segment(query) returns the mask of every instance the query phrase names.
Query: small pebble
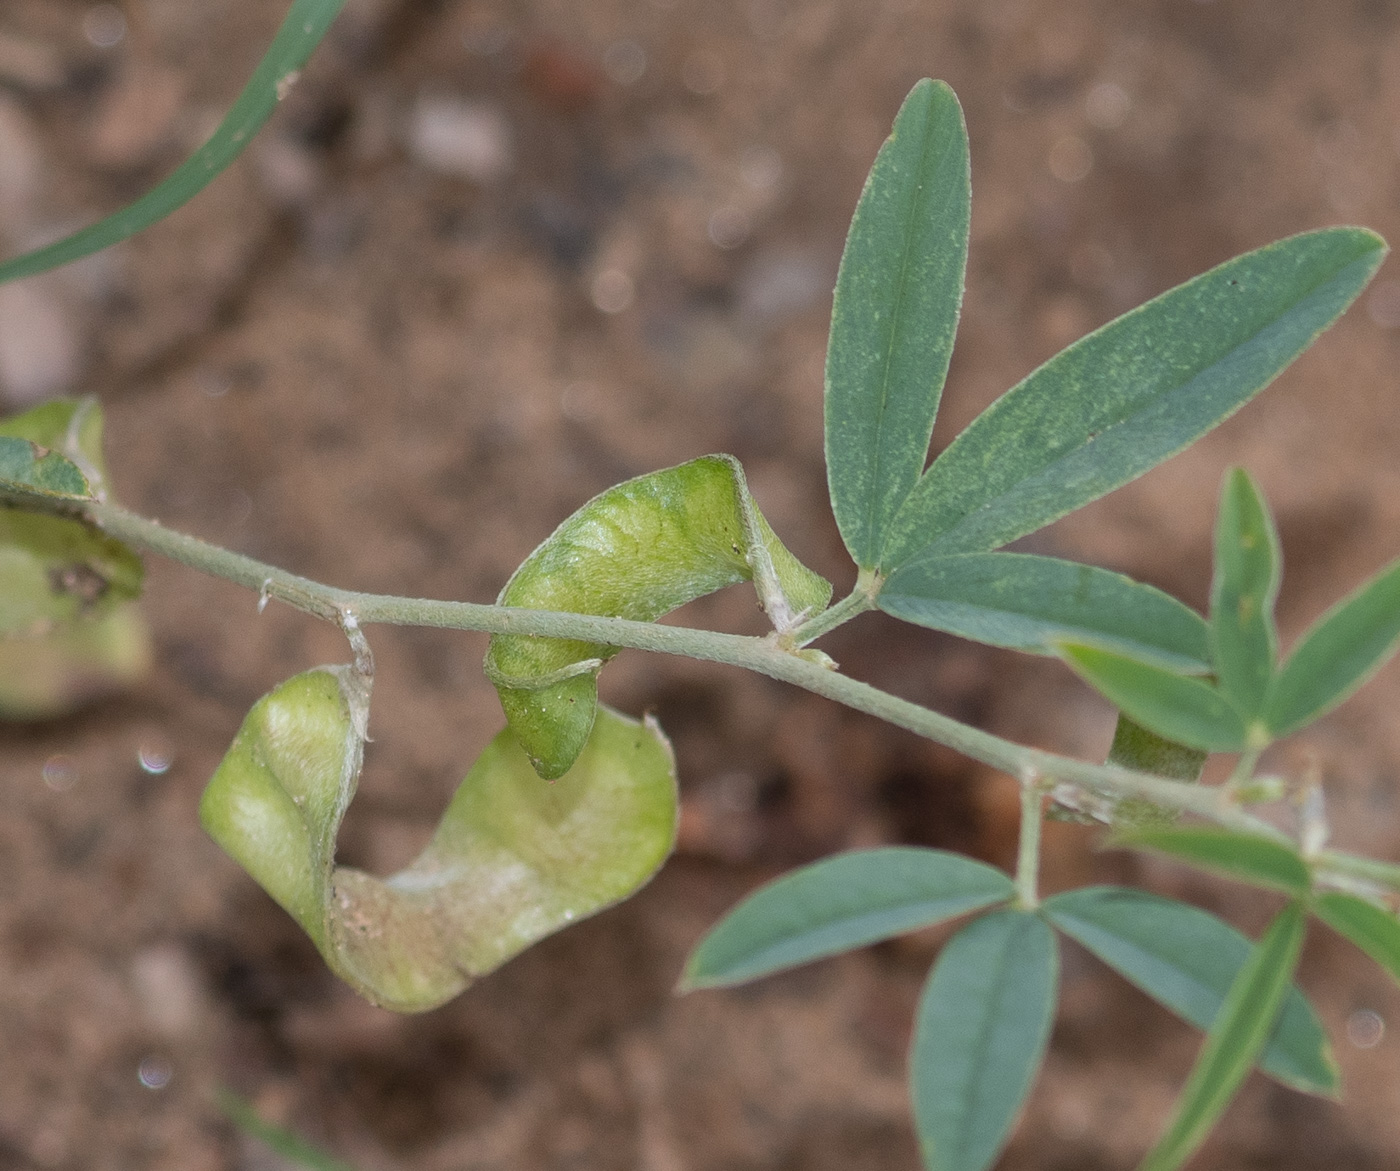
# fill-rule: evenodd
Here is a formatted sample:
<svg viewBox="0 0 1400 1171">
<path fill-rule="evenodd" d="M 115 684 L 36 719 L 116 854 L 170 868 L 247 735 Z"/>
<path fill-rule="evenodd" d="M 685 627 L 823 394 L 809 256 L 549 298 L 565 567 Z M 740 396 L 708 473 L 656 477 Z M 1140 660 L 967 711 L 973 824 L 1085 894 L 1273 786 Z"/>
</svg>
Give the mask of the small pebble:
<svg viewBox="0 0 1400 1171">
<path fill-rule="evenodd" d="M 42 173 L 43 157 L 34 124 L 18 103 L 0 94 L 0 223 L 12 232 L 17 227 L 26 224 L 34 210 L 34 203 Z"/>
<path fill-rule="evenodd" d="M 801 313 L 830 295 L 836 276 L 835 266 L 809 250 L 790 247 L 760 251 L 738 276 L 736 289 L 741 312 L 745 318 L 774 324 Z"/>
<path fill-rule="evenodd" d="M 204 996 L 201 981 L 195 965 L 185 950 L 172 943 L 159 943 L 145 948 L 133 957 L 131 967 L 132 985 L 144 1016 L 151 1026 L 168 1037 L 175 1037 L 188 1032 L 199 1023 Z"/>
<path fill-rule="evenodd" d="M 102 96 L 95 117 L 89 143 L 93 161 L 111 168 L 133 168 L 150 161 L 174 136 L 177 119 L 184 105 L 185 83 L 181 73 L 143 61 L 124 71 L 115 83 Z"/>
<path fill-rule="evenodd" d="M 502 179 L 511 170 L 513 150 L 511 128 L 503 112 L 495 104 L 437 96 L 422 96 L 416 103 L 411 115 L 408 136 L 408 148 L 415 161 L 431 170 L 468 179 L 480 184 L 490 184 Z"/>
<path fill-rule="evenodd" d="M 27 281 L 0 285 L 0 395 L 12 406 L 22 406 L 38 402 L 67 390 L 78 376 L 80 343 L 77 330 L 66 308 L 52 290 L 52 283 L 32 279 Z"/>
<path fill-rule="evenodd" d="M 24 90 L 41 91 L 57 89 L 66 82 L 66 70 L 62 59 L 55 49 L 41 42 L 28 39 L 0 29 L 0 81 Z"/>
</svg>

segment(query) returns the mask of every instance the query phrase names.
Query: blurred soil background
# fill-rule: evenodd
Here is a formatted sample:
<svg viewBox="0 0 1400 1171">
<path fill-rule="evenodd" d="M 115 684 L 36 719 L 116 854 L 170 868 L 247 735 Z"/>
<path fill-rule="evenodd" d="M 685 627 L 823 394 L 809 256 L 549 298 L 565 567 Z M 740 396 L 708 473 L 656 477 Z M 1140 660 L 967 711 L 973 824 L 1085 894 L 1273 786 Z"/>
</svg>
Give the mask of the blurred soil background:
<svg viewBox="0 0 1400 1171">
<path fill-rule="evenodd" d="M 1038 362 L 1094 326 L 1231 255 L 1305 228 L 1355 221 L 1400 239 L 1400 2 L 1373 0 L 353 0 L 268 127 L 231 171 L 166 223 L 107 254 L 0 290 L 0 394 L 9 409 L 61 392 L 100 396 L 117 496 L 163 522 L 315 578 L 357 589 L 484 601 L 565 514 L 613 482 L 715 450 L 738 454 L 776 531 L 843 591 L 853 578 L 825 503 L 820 391 L 830 293 L 849 215 L 899 101 L 919 76 L 947 78 L 964 102 L 972 145 L 974 204 L 967 298 L 935 449 Z M 197 828 L 197 796 L 254 698 L 299 669 L 347 657 L 335 630 L 179 567 L 152 561 L 144 605 L 155 642 L 150 681 L 61 721 L 0 729 L 0 1168 L 266 1171 L 282 1164 L 222 1120 L 210 1097 L 223 1084 L 364 1171 L 564 1168 L 651 1171 L 914 1171 L 903 1062 L 915 999 L 942 936 L 929 932 L 734 992 L 672 996 L 683 958 L 705 927 L 758 882 L 840 848 L 902 842 L 956 848 L 1004 865 L 1013 851 L 1017 799 L 1009 779 L 812 697 L 729 670 L 625 653 L 602 676 L 610 703 L 658 715 L 678 751 L 685 809 L 678 855 L 640 896 L 531 950 L 442 1010 L 406 1019 L 369 1007 L 330 977 L 300 932 Z M 1286 639 L 1400 550 L 1400 281 L 1392 263 L 1349 315 L 1254 405 L 1187 454 L 1029 543 L 1127 572 L 1204 607 L 1215 489 L 1232 461 L 1252 468 L 1278 510 L 1288 567 L 1279 610 Z M 9 255 L 114 209 L 153 185 L 210 133 L 282 19 L 281 0 L 5 0 L 0 6 L 0 243 Z M 1131 1166 L 1164 1119 L 1198 1038 L 1067 944 L 1062 1003 L 1047 1065 L 1001 1168 L 1103 1171 Z M 1195 1167 L 1374 1170 L 1400 1165 L 1400 995 L 1348 945 L 1316 929 L 1301 970 L 1333 1036 L 1347 1084 L 1341 1104 L 1305 1098 L 1255 1076 Z M 379 670 L 366 774 L 341 838 L 343 859 L 385 874 L 411 859 L 500 717 L 473 635 L 373 628 Z M 823 644 L 852 674 L 1019 741 L 1101 758 L 1112 730 L 1109 710 L 1058 667 L 864 616 Z M 1394 668 L 1266 764 L 1326 779 L 1336 841 L 1400 859 L 1400 669 Z M 1046 886 L 1121 880 L 1193 900 L 1257 932 L 1272 901 L 1095 846 L 1089 830 L 1052 826 Z M 736 588 L 683 611 L 690 623 L 760 632 L 752 592 Z"/>
</svg>

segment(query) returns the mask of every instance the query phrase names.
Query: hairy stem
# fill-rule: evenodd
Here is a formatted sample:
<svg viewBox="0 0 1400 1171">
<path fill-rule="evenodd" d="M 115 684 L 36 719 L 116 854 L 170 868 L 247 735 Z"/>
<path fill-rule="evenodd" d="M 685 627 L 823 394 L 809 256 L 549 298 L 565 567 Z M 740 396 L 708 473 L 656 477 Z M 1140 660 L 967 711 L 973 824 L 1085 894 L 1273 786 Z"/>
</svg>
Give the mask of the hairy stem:
<svg viewBox="0 0 1400 1171">
<path fill-rule="evenodd" d="M 1024 910 L 1032 910 L 1038 906 L 1038 885 L 1044 790 L 1040 778 L 1032 774 L 1022 779 L 1018 855 L 1015 879 L 1017 888 L 1017 902 Z"/>
<path fill-rule="evenodd" d="M 1190 812 L 1224 826 L 1290 843 L 1290 839 L 1275 827 L 1241 810 L 1225 790 L 1184 783 L 1111 765 L 1097 765 L 1018 745 L 856 680 L 780 645 L 776 636 L 759 638 L 574 613 L 362 593 L 324 585 L 169 529 L 115 505 L 84 501 L 78 511 L 103 531 L 135 547 L 244 586 L 306 612 L 343 625 L 348 614 L 361 624 L 378 623 L 581 640 L 718 662 L 747 669 L 799 687 L 945 745 L 983 763 L 1017 777 L 1035 775 L 1043 786 L 1070 785 L 1089 795 L 1143 798 L 1165 807 Z M 1316 862 L 1321 874 L 1333 871 L 1400 889 L 1400 870 L 1328 850 Z M 73 512 L 72 501 L 49 507 Z M 852 602 L 848 615 L 867 608 Z"/>
</svg>

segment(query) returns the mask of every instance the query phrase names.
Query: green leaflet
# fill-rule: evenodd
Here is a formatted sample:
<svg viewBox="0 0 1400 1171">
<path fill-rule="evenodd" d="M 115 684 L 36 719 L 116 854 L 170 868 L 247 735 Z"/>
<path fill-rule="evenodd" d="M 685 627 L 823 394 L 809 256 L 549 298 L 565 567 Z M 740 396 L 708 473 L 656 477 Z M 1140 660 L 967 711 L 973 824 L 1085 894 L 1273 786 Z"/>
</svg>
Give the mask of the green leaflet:
<svg viewBox="0 0 1400 1171">
<path fill-rule="evenodd" d="M 1331 228 L 1291 237 L 1234 259 L 1150 301 L 1066 348 L 991 405 L 934 461 L 893 520 L 878 563 L 885 573 L 920 556 L 987 551 L 1034 531 L 1144 473 L 1218 425 L 1264 387 L 1338 317 L 1368 282 L 1387 251 L 1381 238 L 1360 228 Z"/>
<path fill-rule="evenodd" d="M 1265 706 L 1264 719 L 1275 736 L 1284 736 L 1308 724 L 1347 698 L 1394 653 L 1400 637 L 1400 562 L 1395 562 L 1333 607 L 1304 634 L 1277 675 Z"/>
<path fill-rule="evenodd" d="M 346 0 L 295 0 L 266 55 L 226 116 L 206 143 L 158 187 L 115 213 L 56 242 L 0 264 L 0 283 L 53 269 L 116 244 L 160 220 L 194 197 L 238 156 L 264 124 Z"/>
<path fill-rule="evenodd" d="M 851 223 L 834 294 L 825 379 L 825 445 L 831 501 L 843 540 L 859 567 L 874 567 L 889 524 L 922 473 L 952 349 L 963 289 L 970 215 L 968 140 L 959 103 L 948 85 L 923 79 L 909 93 L 870 172 Z"/>
<path fill-rule="evenodd" d="M 709 931 L 690 957 L 681 984 L 683 990 L 740 983 L 898 935 L 1013 898 L 1016 887 L 1005 874 L 985 864 L 944 851 L 909 847 L 889 847 L 837 855 L 783 876 L 749 896 Z"/>
<path fill-rule="evenodd" d="M 652 621 L 691 600 L 738 582 L 753 579 L 766 612 L 780 631 L 825 608 L 832 590 L 828 582 L 801 565 L 777 539 L 752 500 L 737 459 L 717 454 L 630 480 L 603 492 L 571 515 L 523 562 L 498 596 L 501 605 Z M 563 775 L 587 741 L 597 702 L 596 673 L 617 649 L 598 643 L 497 635 L 490 642 L 484 668 L 497 690 L 511 729 L 542 778 Z"/>
<path fill-rule="evenodd" d="M 1065 642 L 1058 645 L 1061 656 L 1072 669 L 1134 721 L 1171 741 L 1202 751 L 1240 751 L 1246 747 L 1248 731 L 1241 715 L 1217 689 L 1202 679 L 1180 675 L 1158 666 L 1098 647 Z"/>
<path fill-rule="evenodd" d="M 924 1166 L 930 1171 L 985 1171 L 1004 1144 L 1044 1054 L 1052 1020 L 1058 977 L 1058 956 L 1052 931 L 1038 914 L 1009 910 L 985 914 L 958 932 L 942 951 L 921 998 L 910 1055 L 910 1092 Z"/>
<path fill-rule="evenodd" d="M 1214 667 L 1220 691 L 1248 721 L 1258 717 L 1272 679 L 1277 656 L 1277 636 L 1273 617 L 1281 570 L 1278 537 L 1272 517 L 1260 491 L 1245 469 L 1236 467 L 1227 473 L 1221 494 L 1215 536 L 1215 563 L 1210 612 L 1210 632 Z"/>
<path fill-rule="evenodd" d="M 671 750 L 658 729 L 603 709 L 575 766 L 552 784 L 540 781 L 507 731 L 493 739 L 465 778 L 427 848 L 409 867 L 385 880 L 334 863 L 335 834 L 359 781 L 370 681 L 349 666 L 309 670 L 283 683 L 255 704 L 200 800 L 203 826 L 305 929 L 333 970 L 373 1002 L 404 1013 L 433 1009 L 537 940 L 630 894 L 650 878 L 672 849 L 678 810 Z"/>
<path fill-rule="evenodd" d="M 1142 827 L 1115 834 L 1110 843 L 1115 847 L 1148 849 L 1249 884 L 1298 896 L 1307 895 L 1312 881 L 1308 866 L 1293 845 L 1282 841 L 1213 826 L 1186 825 L 1162 827 Z"/>
<path fill-rule="evenodd" d="M 1206 624 L 1197 613 L 1163 592 L 1107 570 L 1053 558 L 1015 553 L 985 553 L 917 559 L 893 571 L 877 599 L 881 610 L 903 620 L 992 645 L 1053 655 L 1056 641 L 1088 642 L 1186 673 L 1208 671 Z"/>
<path fill-rule="evenodd" d="M 1276 917 L 1229 988 L 1224 1004 L 1210 1030 L 1165 1134 L 1141 1164 L 1139 1171 L 1174 1171 L 1190 1157 L 1228 1104 L 1267 1041 L 1292 980 L 1306 930 L 1306 915 L 1300 903 L 1292 903 Z"/>
<path fill-rule="evenodd" d="M 1248 959 L 1253 945 L 1244 935 L 1204 910 L 1140 890 L 1112 887 L 1090 887 L 1055 895 L 1045 901 L 1042 910 L 1049 921 L 1166 1008 L 1201 1029 L 1208 1029 L 1217 1017 L 1234 980 Z M 1276 1026 L 1260 1059 L 1260 1068 L 1287 1086 L 1311 1093 L 1336 1094 L 1339 1074 L 1324 1031 L 1305 996 L 1294 986 L 1288 992 Z"/>
<path fill-rule="evenodd" d="M 87 498 L 91 495 L 88 483 L 76 466 L 63 456 L 27 439 L 0 437 L 0 492 L 13 497 L 30 495 Z"/>
<path fill-rule="evenodd" d="M 53 474 L 67 479 L 70 488 L 75 488 L 80 478 L 83 485 L 77 490 L 57 492 L 64 495 L 90 496 L 100 500 L 106 498 L 106 471 L 102 453 L 103 417 L 100 405 L 93 396 L 79 399 L 63 398 L 49 400 L 22 413 L 0 421 L 0 437 L 29 441 L 53 452 L 59 458 L 47 465 Z M 20 447 L 15 443 L 7 447 L 14 458 L 24 459 Z M 72 465 L 71 470 L 64 470 L 63 463 Z M 0 473 L 0 481 L 10 478 Z"/>
<path fill-rule="evenodd" d="M 1327 892 L 1315 898 L 1312 911 L 1325 923 L 1360 948 L 1383 968 L 1396 982 L 1400 984 L 1400 921 L 1396 915 L 1354 895 L 1341 892 Z"/>
</svg>

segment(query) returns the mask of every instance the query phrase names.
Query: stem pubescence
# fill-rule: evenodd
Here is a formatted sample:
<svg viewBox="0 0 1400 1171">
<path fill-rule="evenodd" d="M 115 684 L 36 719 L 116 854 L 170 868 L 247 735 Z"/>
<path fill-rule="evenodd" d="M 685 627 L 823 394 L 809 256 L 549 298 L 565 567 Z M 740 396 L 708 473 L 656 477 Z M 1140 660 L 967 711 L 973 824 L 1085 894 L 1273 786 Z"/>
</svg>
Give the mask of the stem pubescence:
<svg viewBox="0 0 1400 1171">
<path fill-rule="evenodd" d="M 76 509 L 72 500 L 52 505 L 53 511 L 77 512 L 106 533 L 142 551 L 155 553 L 342 626 L 347 611 L 361 624 L 393 624 L 578 640 L 724 663 L 786 682 L 944 745 L 1014 777 L 1035 776 L 1036 825 L 1034 846 L 1038 846 L 1040 798 L 1047 789 L 1069 786 L 1091 801 L 1096 797 L 1137 797 L 1241 831 L 1293 845 L 1285 833 L 1242 810 L 1225 791 L 1107 765 L 1093 764 L 1019 745 L 853 679 L 794 650 L 873 605 L 878 590 L 863 578 L 851 595 L 793 631 L 795 645 L 781 645 L 769 639 L 568 612 L 527 610 L 496 605 L 361 593 L 325 585 L 170 529 L 113 504 L 89 500 Z M 1330 871 L 1400 890 L 1400 869 L 1334 851 L 1322 851 L 1315 864 L 1321 878 Z"/>
</svg>

